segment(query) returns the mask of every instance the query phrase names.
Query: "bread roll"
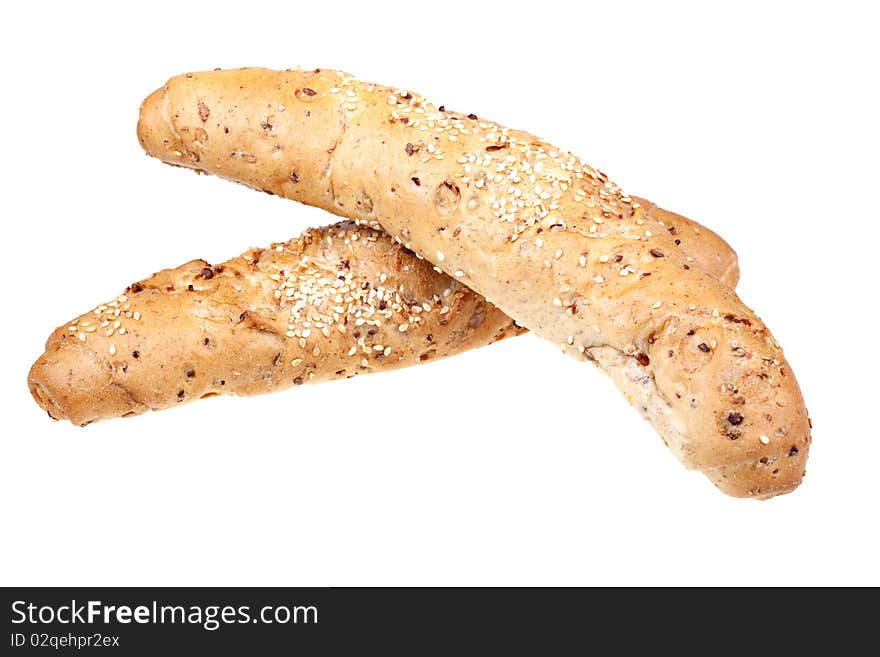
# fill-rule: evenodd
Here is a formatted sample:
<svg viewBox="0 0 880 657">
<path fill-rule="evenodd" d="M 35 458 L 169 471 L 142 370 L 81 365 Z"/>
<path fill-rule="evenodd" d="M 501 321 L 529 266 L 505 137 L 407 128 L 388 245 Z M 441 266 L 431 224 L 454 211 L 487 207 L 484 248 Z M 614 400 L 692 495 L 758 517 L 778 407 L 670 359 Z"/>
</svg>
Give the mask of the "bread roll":
<svg viewBox="0 0 880 657">
<path fill-rule="evenodd" d="M 52 417 L 83 426 L 100 419 L 133 415 L 219 394 L 254 395 L 303 384 L 343 378 L 420 363 L 493 342 L 522 330 L 493 306 L 461 284 L 441 274 L 376 230 L 344 222 L 326 228 L 309 230 L 295 240 L 265 249 L 253 249 L 216 267 L 201 259 L 158 273 L 127 288 L 121 295 L 55 330 L 46 343 L 46 350 L 30 370 L 29 385 L 35 399 Z"/>
<path fill-rule="evenodd" d="M 525 327 L 604 369 L 687 467 L 700 470 L 726 494 L 763 498 L 792 491 L 802 480 L 810 439 L 809 421 L 798 384 L 778 344 L 763 323 L 728 287 L 688 262 L 663 226 L 603 174 L 572 155 L 527 133 L 437 107 L 416 93 L 362 82 L 335 70 L 281 71 L 244 69 L 187 74 L 173 78 L 144 102 L 138 134 L 146 151 L 166 161 L 219 175 L 389 231 L 393 237 L 486 298 Z"/>
</svg>

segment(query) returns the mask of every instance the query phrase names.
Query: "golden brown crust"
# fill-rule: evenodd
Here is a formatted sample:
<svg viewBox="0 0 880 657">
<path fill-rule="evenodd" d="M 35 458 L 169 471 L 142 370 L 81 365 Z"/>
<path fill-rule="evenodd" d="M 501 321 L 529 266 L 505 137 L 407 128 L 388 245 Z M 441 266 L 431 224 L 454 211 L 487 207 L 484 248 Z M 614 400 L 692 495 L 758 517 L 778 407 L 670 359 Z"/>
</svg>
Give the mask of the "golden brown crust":
<svg viewBox="0 0 880 657">
<path fill-rule="evenodd" d="M 99 420 L 157 410 L 215 394 L 253 395 L 310 383 L 399 368 L 441 358 L 522 332 L 511 319 L 463 285 L 434 270 L 431 265 L 395 244 L 386 234 L 346 221 L 326 228 L 309 230 L 296 240 L 250 251 L 216 267 L 198 259 L 175 269 L 165 270 L 129 287 L 121 296 L 58 328 L 47 341 L 46 350 L 30 370 L 29 385 L 34 398 L 52 417 L 83 425 Z"/>
<path fill-rule="evenodd" d="M 334 70 L 278 71 L 243 69 L 189 74 L 172 79 L 145 103 L 140 136 L 144 149 L 166 161 L 214 173 L 387 230 L 394 237 L 476 291 L 541 336 L 563 345 L 573 356 L 596 360 L 640 407 L 684 465 L 703 471 L 728 494 L 767 497 L 794 489 L 801 479 L 811 437 L 801 392 L 778 344 L 757 316 L 718 280 L 691 265 L 664 227 L 604 175 L 573 156 L 529 134 L 436 107 L 417 94 L 361 82 Z"/>
<path fill-rule="evenodd" d="M 722 237 L 708 228 L 681 215 L 662 208 L 645 199 L 633 196 L 632 199 L 644 207 L 646 212 L 666 228 L 674 242 L 685 255 L 689 262 L 717 278 L 727 287 L 735 289 L 739 281 L 740 272 L 736 253 Z"/>
<path fill-rule="evenodd" d="M 161 272 L 128 287 L 121 296 L 58 328 L 47 342 L 46 351 L 33 367 L 28 381 L 35 400 L 53 417 L 84 425 L 98 420 L 139 414 L 218 394 L 259 394 L 298 385 L 426 362 L 526 332 L 493 306 L 391 240 L 385 233 L 345 222 L 307 232 L 296 240 L 262 250 L 254 249 L 215 268 L 201 259 Z M 392 352 L 365 354 L 360 346 L 351 358 L 352 340 L 327 329 L 335 339 L 322 339 L 325 321 L 307 319 L 313 314 L 321 315 L 325 297 L 314 294 L 316 280 L 332 287 L 342 280 L 342 299 L 359 289 L 367 304 L 339 316 L 343 326 L 364 319 L 364 338 L 373 337 Z M 416 315 L 402 336 L 400 330 L 369 335 L 377 321 L 394 324 L 397 296 L 410 305 Z M 305 300 L 310 311 L 297 310 L 299 320 L 283 325 L 291 299 Z M 736 259 L 731 250 L 723 248 L 721 257 L 702 248 L 699 256 L 722 262 Z M 682 217 L 673 217 L 671 225 L 683 231 L 693 230 Z M 714 243 L 700 236 L 691 243 L 698 248 Z M 446 305 L 438 305 L 418 300 L 437 297 Z M 303 330 L 309 330 L 305 346 L 299 345 Z"/>
</svg>

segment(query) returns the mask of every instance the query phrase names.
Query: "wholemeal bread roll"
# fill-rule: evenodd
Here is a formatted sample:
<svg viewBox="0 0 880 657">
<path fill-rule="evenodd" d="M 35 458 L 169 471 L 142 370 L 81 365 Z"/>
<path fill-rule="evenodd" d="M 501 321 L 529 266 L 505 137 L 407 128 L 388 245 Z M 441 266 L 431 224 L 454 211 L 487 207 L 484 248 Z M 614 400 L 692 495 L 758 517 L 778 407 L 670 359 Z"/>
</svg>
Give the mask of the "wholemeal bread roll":
<svg viewBox="0 0 880 657">
<path fill-rule="evenodd" d="M 46 343 L 46 350 L 30 370 L 29 385 L 35 399 L 52 417 L 83 425 L 102 419 L 133 415 L 219 394 L 254 395 L 308 383 L 348 377 L 420 363 L 493 342 L 523 330 L 478 295 L 400 247 L 385 234 L 347 221 L 326 228 L 309 230 L 297 239 L 263 249 L 253 249 L 216 267 L 201 259 L 158 273 L 125 289 L 123 294 L 55 330 Z"/>
<path fill-rule="evenodd" d="M 346 222 L 309 231 L 293 241 L 253 250 L 216 267 L 199 259 L 128 286 L 122 295 L 59 327 L 47 341 L 45 352 L 32 367 L 28 381 L 35 400 L 52 416 L 78 425 L 170 407 L 215 394 L 255 395 L 299 385 L 422 363 L 487 344 L 525 331 L 491 304 L 391 240 L 386 233 Z M 698 262 L 706 260 L 717 273 L 735 284 L 736 256 L 722 240 L 706 229 L 670 213 L 668 227 L 683 238 Z"/>
<path fill-rule="evenodd" d="M 726 494 L 764 498 L 793 490 L 802 480 L 810 439 L 809 422 L 799 387 L 779 345 L 758 317 L 729 288 L 687 261 L 666 230 L 601 172 L 532 135 L 435 106 L 415 93 L 364 83 L 336 71 L 241 69 L 176 76 L 143 103 L 139 133 L 144 149 L 166 161 L 216 174 L 384 229 L 402 243 L 487 298 L 523 326 L 562 346 L 574 356 L 600 365 L 658 431 L 686 467 L 699 469 Z"/>
</svg>

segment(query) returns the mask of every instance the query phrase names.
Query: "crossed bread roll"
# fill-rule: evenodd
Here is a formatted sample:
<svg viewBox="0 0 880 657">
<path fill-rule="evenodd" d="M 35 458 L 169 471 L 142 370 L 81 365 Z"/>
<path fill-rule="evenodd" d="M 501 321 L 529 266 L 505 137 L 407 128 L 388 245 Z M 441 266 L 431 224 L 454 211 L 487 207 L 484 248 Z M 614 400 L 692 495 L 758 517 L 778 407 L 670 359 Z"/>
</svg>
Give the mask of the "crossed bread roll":
<svg viewBox="0 0 880 657">
<path fill-rule="evenodd" d="M 220 394 L 251 395 L 427 362 L 525 332 L 492 304 L 391 240 L 385 232 L 343 221 L 335 225 L 307 231 L 297 239 L 265 249 L 253 249 L 216 267 L 201 259 L 159 273 L 127 287 L 123 294 L 57 328 L 28 376 L 33 399 L 53 417 L 84 426 L 97 420 L 141 414 Z M 735 253 L 713 232 L 670 212 L 667 224 L 696 259 L 735 285 L 737 272 Z"/>
<path fill-rule="evenodd" d="M 572 155 L 529 134 L 433 105 L 418 94 L 359 81 L 343 73 L 326 69 L 278 71 L 257 68 L 185 74 L 174 78 L 144 101 L 138 135 L 146 151 L 168 162 L 212 173 L 388 231 L 397 240 L 488 299 L 523 326 L 564 347 L 572 356 L 598 364 L 646 417 L 685 466 L 699 470 L 729 495 L 766 498 L 793 490 L 802 479 L 810 441 L 809 421 L 798 384 L 777 342 L 759 318 L 726 285 L 689 263 L 662 225 L 602 173 Z"/>
</svg>

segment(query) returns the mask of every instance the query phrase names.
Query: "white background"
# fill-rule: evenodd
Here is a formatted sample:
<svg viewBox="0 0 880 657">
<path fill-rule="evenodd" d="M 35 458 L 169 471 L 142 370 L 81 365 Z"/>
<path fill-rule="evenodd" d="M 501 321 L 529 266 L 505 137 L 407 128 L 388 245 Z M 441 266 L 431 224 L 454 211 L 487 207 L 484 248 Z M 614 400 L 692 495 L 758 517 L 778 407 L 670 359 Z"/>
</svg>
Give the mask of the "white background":
<svg viewBox="0 0 880 657">
<path fill-rule="evenodd" d="M 307 585 L 880 584 L 877 475 L 880 453 L 876 383 L 878 184 L 877 22 L 862 3 L 818 9 L 806 3 L 656 5 L 606 2 L 577 10 L 578 3 L 444 2 L 349 6 L 339 2 L 181 3 L 18 3 L 4 10 L 2 49 L 3 306 L 0 583 L 27 585 Z M 140 100 L 174 73 L 242 65 L 338 67 L 370 80 L 416 89 L 442 104 L 540 134 L 602 168 L 626 189 L 701 221 L 722 233 L 739 252 L 743 272 L 740 294 L 770 325 L 796 370 L 814 422 L 814 444 L 804 485 L 791 495 L 763 503 L 725 498 L 700 475 L 685 471 L 605 377 L 531 335 L 419 368 L 248 399 L 219 399 L 81 429 L 49 420 L 28 396 L 26 373 L 52 329 L 154 271 L 200 257 L 216 262 L 332 219 L 319 211 L 160 164 L 142 154 L 134 133 Z"/>
</svg>

